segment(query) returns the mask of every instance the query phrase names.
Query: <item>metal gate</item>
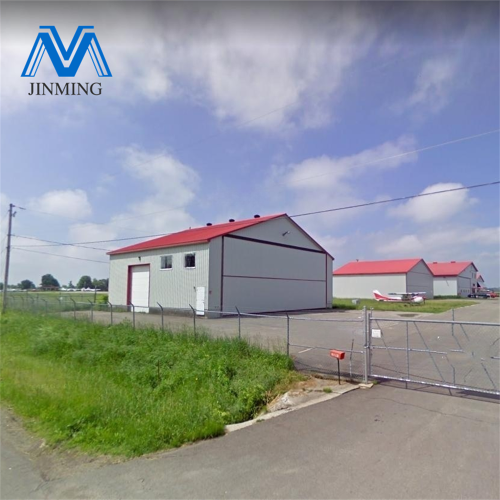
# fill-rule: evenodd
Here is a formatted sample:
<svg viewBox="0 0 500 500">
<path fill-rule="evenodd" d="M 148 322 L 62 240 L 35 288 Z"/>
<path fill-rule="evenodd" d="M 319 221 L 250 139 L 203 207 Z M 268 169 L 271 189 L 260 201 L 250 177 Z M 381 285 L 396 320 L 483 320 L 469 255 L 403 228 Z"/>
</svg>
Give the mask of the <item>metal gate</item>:
<svg viewBox="0 0 500 500">
<path fill-rule="evenodd" d="M 500 352 L 500 324 L 494 323 L 447 321 L 424 319 L 373 318 L 369 313 L 366 337 L 366 347 L 368 370 L 370 377 L 393 380 L 500 395 Z"/>
</svg>

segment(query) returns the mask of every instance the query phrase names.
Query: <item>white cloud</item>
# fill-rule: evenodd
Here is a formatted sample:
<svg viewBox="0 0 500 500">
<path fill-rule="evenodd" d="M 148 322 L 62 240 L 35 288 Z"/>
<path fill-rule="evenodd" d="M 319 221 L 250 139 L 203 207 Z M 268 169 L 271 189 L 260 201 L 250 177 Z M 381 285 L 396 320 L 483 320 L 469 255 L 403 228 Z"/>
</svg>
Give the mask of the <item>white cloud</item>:
<svg viewBox="0 0 500 500">
<path fill-rule="evenodd" d="M 299 163 L 282 166 L 274 166 L 271 177 L 267 183 L 268 190 L 275 196 L 282 196 L 282 202 L 286 203 L 289 213 L 300 213 L 331 208 L 361 204 L 367 200 L 359 196 L 358 184 L 362 175 L 367 172 L 371 174 L 385 170 L 395 169 L 404 164 L 414 162 L 417 158 L 417 153 L 405 154 L 415 149 L 416 145 L 415 139 L 411 136 L 402 136 L 395 141 L 389 141 L 375 147 L 349 156 L 339 157 L 330 157 L 325 155 L 307 159 Z M 308 222 L 308 229 L 320 232 L 321 228 L 330 227 L 334 224 L 344 221 L 359 214 L 359 210 L 351 210 L 324 214 L 314 218 L 312 222 Z M 372 199 L 376 198 L 375 194 Z"/>
<path fill-rule="evenodd" d="M 477 201 L 469 196 L 469 190 L 464 190 L 417 198 L 412 199 L 405 203 L 396 207 L 392 207 L 387 211 L 390 215 L 404 219 L 408 218 L 420 224 L 425 224 L 431 222 L 440 222 L 451 218 L 456 215 L 461 213 Z M 452 189 L 462 188 L 464 186 L 459 183 L 437 183 L 424 189 L 420 194 L 425 194 Z"/>
<path fill-rule="evenodd" d="M 474 256 L 479 254 L 478 249 L 483 249 L 490 246 L 500 247 L 500 227 L 479 228 L 464 226 L 456 226 L 450 229 L 443 227 L 437 227 L 417 233 L 400 236 L 395 238 L 381 233 L 375 238 L 378 242 L 373 246 L 376 252 L 387 257 L 402 257 L 415 254 L 425 256 L 429 260 L 474 260 Z"/>
<path fill-rule="evenodd" d="M 409 97 L 395 106 L 396 110 L 401 112 L 405 110 L 412 109 L 421 117 L 425 113 L 437 113 L 449 103 L 451 96 L 456 85 L 456 79 L 459 67 L 457 58 L 443 56 L 424 61 L 416 78 L 413 91 Z"/>
<path fill-rule="evenodd" d="M 122 212 L 111 218 L 110 223 L 116 227 L 121 227 L 129 225 L 133 227 L 140 223 L 140 229 L 146 233 L 163 233 L 181 230 L 196 224 L 195 219 L 187 212 L 187 207 L 195 198 L 200 182 L 199 176 L 195 170 L 168 154 L 148 152 L 135 145 L 117 150 L 117 154 L 121 157 L 123 169 L 127 174 L 140 181 L 148 188 L 149 194 L 141 201 L 132 203 Z"/>
<path fill-rule="evenodd" d="M 350 6 L 318 6 L 305 12 L 298 4 L 268 5 L 202 5 L 149 4 L 149 8 L 132 4 L 120 5 L 111 3 L 91 6 L 75 5 L 80 19 L 94 19 L 97 11 L 100 20 L 95 29 L 114 78 L 103 79 L 103 94 L 98 100 L 100 105 L 121 101 L 155 101 L 184 96 L 206 107 L 218 118 L 242 126 L 281 132 L 292 127 L 313 128 L 327 124 L 335 115 L 335 102 L 343 91 L 349 70 L 366 54 L 376 35 L 376 29 L 367 12 Z M 87 107 L 97 102 L 85 96 L 68 99 L 48 95 L 41 99 L 27 96 L 30 81 L 19 76 L 38 32 L 37 24 L 27 20 L 23 7 L 11 5 L 5 10 L 2 28 L 2 89 L 4 109 L 12 111 L 27 106 L 49 106 L 52 114 L 64 103 L 66 120 L 75 121 L 81 118 L 81 112 L 72 120 L 70 115 L 75 103 L 84 102 Z M 43 17 L 49 16 L 67 45 L 74 34 L 73 25 L 56 5 L 52 11 L 43 6 Z M 38 70 L 37 81 L 51 81 L 55 72 L 46 55 Z M 78 74 L 85 81 L 95 77 L 95 70 L 90 59 L 85 57 Z M 32 7 L 30 19 L 35 17 L 39 6 Z"/>
<path fill-rule="evenodd" d="M 92 209 L 86 192 L 80 189 L 69 190 L 58 190 L 50 191 L 37 198 L 33 198 L 28 202 L 28 207 L 32 209 L 66 217 L 72 219 L 83 219 L 91 215 Z"/>
</svg>

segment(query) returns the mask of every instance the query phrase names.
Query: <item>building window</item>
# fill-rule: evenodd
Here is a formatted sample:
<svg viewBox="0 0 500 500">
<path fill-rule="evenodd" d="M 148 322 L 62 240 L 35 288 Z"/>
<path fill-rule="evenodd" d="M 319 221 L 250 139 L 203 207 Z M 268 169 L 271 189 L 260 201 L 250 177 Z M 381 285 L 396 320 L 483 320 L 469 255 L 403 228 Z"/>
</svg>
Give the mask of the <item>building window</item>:
<svg viewBox="0 0 500 500">
<path fill-rule="evenodd" d="M 172 266 L 173 256 L 171 255 L 167 255 L 165 256 L 161 256 L 161 269 L 172 269 L 173 265 Z"/>
<path fill-rule="evenodd" d="M 188 253 L 190 254 L 185 254 L 185 268 L 195 268 L 195 254 L 193 253 Z"/>
</svg>

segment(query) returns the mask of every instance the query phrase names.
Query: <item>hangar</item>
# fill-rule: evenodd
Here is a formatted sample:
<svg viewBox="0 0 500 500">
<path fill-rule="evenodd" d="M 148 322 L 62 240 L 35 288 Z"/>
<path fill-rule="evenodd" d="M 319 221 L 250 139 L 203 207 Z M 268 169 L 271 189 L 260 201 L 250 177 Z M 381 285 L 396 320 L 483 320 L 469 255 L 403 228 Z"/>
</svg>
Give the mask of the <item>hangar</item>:
<svg viewBox="0 0 500 500">
<path fill-rule="evenodd" d="M 472 261 L 452 261 L 448 262 L 438 262 L 428 263 L 434 277 L 434 294 L 438 296 L 456 296 L 467 297 L 477 285 L 476 277 L 478 272 L 477 268 Z"/>
<path fill-rule="evenodd" d="M 197 314 L 202 315 L 208 310 L 215 316 L 221 311 L 230 312 L 266 312 L 330 308 L 332 295 L 331 280 L 333 257 L 285 213 L 261 217 L 257 215 L 250 219 L 236 221 L 232 219 L 222 224 L 212 224 L 175 233 L 108 252 L 110 259 L 109 301 L 113 304 L 134 305 L 137 311 L 147 312 L 160 304 L 165 308 L 196 309 Z"/>
<path fill-rule="evenodd" d="M 354 261 L 346 264 L 333 272 L 333 296 L 337 298 L 373 298 L 373 291 L 378 290 L 382 293 L 398 293 L 425 292 L 427 298 L 433 298 L 433 274 L 422 258 L 408 259 L 369 261 Z"/>
</svg>

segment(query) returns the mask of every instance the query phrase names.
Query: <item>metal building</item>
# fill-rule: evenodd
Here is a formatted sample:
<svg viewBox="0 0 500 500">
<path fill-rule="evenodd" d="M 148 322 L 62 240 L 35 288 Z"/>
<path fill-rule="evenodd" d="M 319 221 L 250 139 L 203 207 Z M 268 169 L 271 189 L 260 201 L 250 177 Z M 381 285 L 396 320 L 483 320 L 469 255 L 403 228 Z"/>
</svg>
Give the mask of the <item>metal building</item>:
<svg viewBox="0 0 500 500">
<path fill-rule="evenodd" d="M 428 263 L 434 277 L 434 295 L 439 296 L 458 296 L 467 297 L 477 285 L 476 277 L 478 270 L 472 261 L 466 261 L 460 262 L 453 261 L 449 262 L 438 262 Z"/>
<path fill-rule="evenodd" d="M 146 312 L 160 304 L 166 308 L 195 308 L 200 316 L 205 310 L 235 312 L 267 312 L 327 308 L 331 307 L 331 278 L 333 257 L 291 219 L 284 213 L 213 225 L 190 229 L 109 252 L 110 264 L 109 301 L 113 304 L 133 304 L 137 311 Z"/>
<path fill-rule="evenodd" d="M 427 298 L 433 298 L 433 276 L 427 264 L 420 258 L 410 259 L 371 261 L 354 261 L 346 264 L 333 272 L 333 296 L 337 298 L 373 298 L 373 291 L 378 290 L 383 294 L 396 293 L 425 292 Z"/>
</svg>

